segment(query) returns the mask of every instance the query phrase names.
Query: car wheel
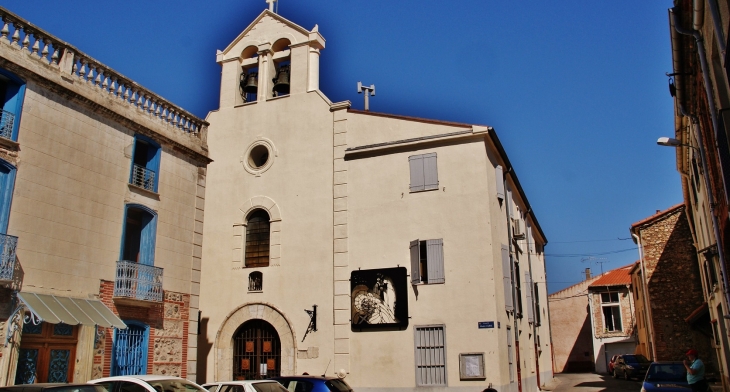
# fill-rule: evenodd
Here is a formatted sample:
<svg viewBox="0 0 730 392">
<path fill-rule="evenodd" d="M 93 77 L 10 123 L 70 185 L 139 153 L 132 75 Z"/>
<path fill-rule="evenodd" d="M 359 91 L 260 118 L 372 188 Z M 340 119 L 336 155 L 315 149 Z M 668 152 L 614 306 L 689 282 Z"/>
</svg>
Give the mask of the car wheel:
<svg viewBox="0 0 730 392">
<path fill-rule="evenodd" d="M 614 368 L 613 373 L 613 378 L 618 378 L 618 375 L 616 370 Z"/>
</svg>

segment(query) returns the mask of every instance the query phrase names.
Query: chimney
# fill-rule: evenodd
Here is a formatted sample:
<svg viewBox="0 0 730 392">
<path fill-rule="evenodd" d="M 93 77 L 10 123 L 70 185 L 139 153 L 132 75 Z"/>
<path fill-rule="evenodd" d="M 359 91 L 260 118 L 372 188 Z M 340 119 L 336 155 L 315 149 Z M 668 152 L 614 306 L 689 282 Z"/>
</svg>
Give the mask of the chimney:
<svg viewBox="0 0 730 392">
<path fill-rule="evenodd" d="M 590 268 L 586 268 L 585 271 L 585 279 L 587 280 L 591 279 L 591 272 Z"/>
</svg>

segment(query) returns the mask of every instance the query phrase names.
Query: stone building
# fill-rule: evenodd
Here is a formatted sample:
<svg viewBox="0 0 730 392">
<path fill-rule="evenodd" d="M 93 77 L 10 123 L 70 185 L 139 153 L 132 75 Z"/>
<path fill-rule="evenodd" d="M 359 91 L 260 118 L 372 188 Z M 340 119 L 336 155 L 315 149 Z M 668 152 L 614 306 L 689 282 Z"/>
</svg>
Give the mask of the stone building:
<svg viewBox="0 0 730 392">
<path fill-rule="evenodd" d="M 680 360 L 689 348 L 696 348 L 702 355 L 709 368 L 715 369 L 717 363 L 715 350 L 711 348 L 709 336 L 713 334 L 707 304 L 703 299 L 703 292 L 697 255 L 684 204 L 679 204 L 631 225 L 631 233 L 640 248 L 640 261 L 632 270 L 632 289 L 636 310 L 638 347 L 636 351 L 650 359 L 659 361 Z M 711 264 L 704 260 L 704 274 L 716 284 L 708 287 L 708 294 L 713 295 L 717 290 L 717 275 Z"/>
<path fill-rule="evenodd" d="M 619 354 L 634 353 L 636 346 L 636 341 L 634 335 L 634 305 L 630 290 L 631 282 L 629 272 L 634 264 L 606 272 L 588 286 L 588 303 L 591 316 L 593 347 L 595 366 L 595 371 L 599 373 L 607 373 L 607 365 L 613 355 Z"/>
<path fill-rule="evenodd" d="M 344 377 L 355 390 L 450 390 L 481 391 L 491 384 L 500 391 L 534 391 L 553 376 L 543 248 L 547 241 L 495 131 L 492 127 L 353 110 L 348 102 L 331 102 L 319 89 L 319 56 L 326 43 L 317 26 L 308 30 L 266 9 L 216 57 L 221 67 L 220 109 L 209 113 L 209 146 L 215 160 L 209 167 L 206 185 L 207 200 L 201 293 L 200 381 L 244 379 L 305 373 Z"/>
<path fill-rule="evenodd" d="M 727 48 L 730 20 L 730 12 L 727 2 L 711 0 L 676 0 L 673 8 L 669 10 L 669 28 L 673 66 L 669 79 L 670 92 L 674 98 L 675 133 L 672 139 L 659 140 L 661 144 L 677 147 L 677 168 L 680 173 L 685 206 L 700 269 L 711 268 L 716 276 L 701 273 L 704 300 L 707 304 L 710 320 L 717 320 L 713 325 L 717 330 L 714 347 L 725 390 L 730 392 L 730 347 L 728 340 L 730 305 L 730 284 L 728 277 L 730 242 L 730 227 L 728 217 L 728 208 L 730 177 L 730 81 Z"/>
<path fill-rule="evenodd" d="M 553 347 L 553 368 L 556 373 L 573 372 L 595 372 L 595 366 L 593 350 L 593 332 L 590 309 L 588 302 L 588 288 L 599 276 L 590 277 L 590 269 L 586 269 L 586 280 L 549 295 L 548 300 L 550 312 L 551 336 Z"/>
<path fill-rule="evenodd" d="M 0 247 L 0 328 L 0 385 L 39 382 L 82 382 L 101 376 L 138 373 L 170 374 L 195 379 L 199 283 L 206 165 L 210 162 L 206 144 L 207 123 L 4 8 L 0 8 L 0 96 L 3 100 L 0 124 Z"/>
</svg>

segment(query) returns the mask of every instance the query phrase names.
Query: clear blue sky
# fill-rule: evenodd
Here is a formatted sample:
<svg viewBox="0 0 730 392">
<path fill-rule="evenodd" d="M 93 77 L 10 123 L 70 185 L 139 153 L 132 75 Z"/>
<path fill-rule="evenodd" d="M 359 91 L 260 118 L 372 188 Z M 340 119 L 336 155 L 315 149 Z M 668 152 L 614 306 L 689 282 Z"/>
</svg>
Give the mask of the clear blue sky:
<svg viewBox="0 0 730 392">
<path fill-rule="evenodd" d="M 327 42 L 321 56 L 321 89 L 332 101 L 351 100 L 356 108 L 363 108 L 362 96 L 356 93 L 356 81 L 376 85 L 378 95 L 371 99 L 371 110 L 390 113 L 494 126 L 504 146 L 549 242 L 546 250 L 550 293 L 580 281 L 584 267 L 608 270 L 628 264 L 638 259 L 636 247 L 629 238 L 630 224 L 683 201 L 673 148 L 656 146 L 658 136 L 674 136 L 673 103 L 668 92 L 666 72 L 672 72 L 667 13 L 671 0 L 557 1 L 466 0 L 462 1 L 371 0 L 367 1 L 319 0 L 280 0 L 278 11 L 281 15 L 310 30 L 316 23 Z M 267 5 L 263 0 L 177 1 L 163 0 L 89 1 L 0 0 L 3 6 L 200 117 L 217 108 L 220 68 L 215 61 L 216 49 L 224 49 Z"/>
</svg>

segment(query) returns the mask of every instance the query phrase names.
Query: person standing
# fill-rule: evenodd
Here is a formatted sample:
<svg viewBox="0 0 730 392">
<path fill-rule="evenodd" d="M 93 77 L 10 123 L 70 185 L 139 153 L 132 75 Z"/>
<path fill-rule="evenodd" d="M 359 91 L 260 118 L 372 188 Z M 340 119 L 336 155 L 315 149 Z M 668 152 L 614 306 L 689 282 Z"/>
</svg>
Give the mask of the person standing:
<svg viewBox="0 0 730 392">
<path fill-rule="evenodd" d="M 684 360 L 683 363 L 687 371 L 687 380 L 689 385 L 693 392 L 708 392 L 709 386 L 704 378 L 705 370 L 704 364 L 698 357 L 698 352 L 694 349 L 689 349 L 685 355 L 686 355 L 688 359 Z"/>
</svg>

